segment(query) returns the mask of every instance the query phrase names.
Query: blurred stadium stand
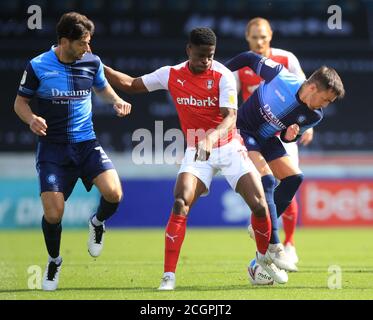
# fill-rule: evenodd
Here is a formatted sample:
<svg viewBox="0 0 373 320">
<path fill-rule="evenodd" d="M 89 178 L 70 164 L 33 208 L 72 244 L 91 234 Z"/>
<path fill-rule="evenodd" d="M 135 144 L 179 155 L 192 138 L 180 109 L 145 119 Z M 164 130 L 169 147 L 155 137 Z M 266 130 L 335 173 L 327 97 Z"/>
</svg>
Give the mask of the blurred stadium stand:
<svg viewBox="0 0 373 320">
<path fill-rule="evenodd" d="M 0 70 L 1 74 L 0 117 L 0 179 L 10 178 L 35 177 L 34 158 L 36 139 L 26 126 L 18 119 L 13 111 L 13 103 L 23 71 L 29 59 L 47 50 L 56 42 L 55 25 L 62 12 L 77 11 L 85 14 L 96 23 L 96 32 L 92 41 L 93 51 L 100 56 L 104 63 L 135 76 L 150 72 L 163 65 L 174 64 L 186 60 L 185 47 L 188 31 L 196 26 L 211 26 L 218 35 L 217 60 L 223 61 L 247 48 L 244 38 L 245 27 L 248 20 L 257 16 L 262 16 L 270 20 L 274 31 L 272 46 L 289 50 L 295 53 L 307 75 L 323 64 L 335 67 L 341 75 L 346 87 L 346 96 L 344 100 L 327 108 L 325 118 L 316 129 L 313 143 L 301 151 L 303 169 L 307 177 L 356 178 L 373 178 L 373 112 L 371 107 L 373 66 L 373 0 L 367 0 L 212 0 L 109 0 L 49 0 L 1 0 L 0 5 Z M 94 97 L 94 125 L 101 143 L 113 159 L 121 175 L 126 178 L 157 178 L 174 179 L 178 167 L 167 165 L 154 167 L 133 165 L 130 152 L 135 144 L 132 140 L 132 133 L 139 128 L 154 129 L 154 121 L 164 120 L 164 130 L 179 127 L 175 110 L 166 92 L 159 92 L 144 96 L 122 96 L 133 104 L 132 116 L 118 120 L 110 107 Z M 27 25 L 27 8 L 32 4 L 40 5 L 43 15 L 43 30 L 28 30 Z M 342 29 L 330 30 L 327 26 L 328 15 L 327 8 L 335 4 L 342 8 Z"/>
<path fill-rule="evenodd" d="M 325 151 L 371 151 L 373 147 L 373 131 L 369 116 L 371 109 L 368 103 L 370 96 L 370 83 L 373 72 L 372 48 L 373 40 L 373 1 L 319 1 L 277 0 L 273 1 L 209 0 L 198 1 L 140 0 L 85 1 L 69 0 L 54 1 L 37 0 L 0 1 L 0 65 L 2 94 L 0 98 L 0 151 L 34 151 L 35 139 L 24 124 L 18 121 L 12 110 L 12 105 L 22 71 L 29 59 L 46 50 L 55 42 L 55 24 L 62 13 L 74 9 L 87 14 L 96 24 L 97 30 L 92 42 L 93 49 L 105 63 L 133 75 L 139 75 L 149 72 L 162 65 L 176 63 L 186 59 L 184 50 L 188 30 L 197 25 L 210 25 L 219 36 L 216 58 L 222 61 L 245 49 L 244 32 L 247 21 L 251 18 L 259 15 L 269 18 L 275 33 L 272 46 L 291 50 L 298 56 L 307 75 L 322 64 L 333 66 L 341 73 L 347 89 L 346 99 L 336 105 L 332 105 L 327 109 L 326 118 L 318 127 L 314 142 L 304 152 Z M 174 109 L 165 92 L 159 92 L 146 97 L 142 96 L 127 97 L 135 106 L 131 118 L 123 120 L 116 119 L 110 109 L 95 98 L 95 126 L 107 150 L 119 152 L 130 151 L 132 146 L 131 135 L 134 130 L 141 127 L 152 128 L 154 120 L 165 120 L 167 128 L 179 127 Z M 39 4 L 43 11 L 43 30 L 27 30 L 27 9 L 30 4 Z M 343 30 L 328 30 L 327 25 L 327 9 L 330 4 L 340 5 L 343 13 Z"/>
</svg>

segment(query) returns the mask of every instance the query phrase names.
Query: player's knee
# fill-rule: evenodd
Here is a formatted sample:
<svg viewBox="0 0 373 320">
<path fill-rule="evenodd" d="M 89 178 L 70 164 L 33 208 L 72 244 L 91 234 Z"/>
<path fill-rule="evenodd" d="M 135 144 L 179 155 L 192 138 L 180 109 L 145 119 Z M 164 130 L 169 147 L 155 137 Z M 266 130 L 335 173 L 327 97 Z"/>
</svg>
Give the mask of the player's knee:
<svg viewBox="0 0 373 320">
<path fill-rule="evenodd" d="M 263 218 L 266 217 L 267 213 L 267 207 L 265 199 L 259 199 L 258 203 L 255 206 L 252 210 L 252 214 L 257 217 L 259 218 Z"/>
<path fill-rule="evenodd" d="M 62 218 L 62 213 L 52 212 L 45 212 L 44 215 L 44 219 L 50 224 L 57 224 L 61 222 Z"/>
<path fill-rule="evenodd" d="M 270 174 L 263 176 L 261 179 L 264 190 L 267 191 L 274 190 L 277 184 L 277 180 L 276 179 L 272 174 Z"/>
<path fill-rule="evenodd" d="M 123 192 L 120 188 L 120 190 L 117 190 L 115 193 L 114 191 L 113 198 L 114 201 L 111 202 L 116 203 L 122 202 L 121 201 L 123 198 Z"/>
<path fill-rule="evenodd" d="M 177 215 L 182 215 L 186 216 L 187 215 L 189 210 L 189 206 L 187 205 L 185 200 L 181 197 L 177 197 L 174 202 L 173 209 L 173 213 Z"/>
<path fill-rule="evenodd" d="M 121 188 L 114 188 L 104 194 L 103 195 L 104 199 L 109 202 L 112 203 L 118 203 L 122 200 L 123 196 L 123 193 Z"/>
<path fill-rule="evenodd" d="M 54 198 L 42 197 L 43 209 L 45 219 L 48 223 L 53 224 L 59 223 L 62 219 L 64 211 L 64 202 L 63 200 L 58 198 L 58 197 Z"/>
</svg>

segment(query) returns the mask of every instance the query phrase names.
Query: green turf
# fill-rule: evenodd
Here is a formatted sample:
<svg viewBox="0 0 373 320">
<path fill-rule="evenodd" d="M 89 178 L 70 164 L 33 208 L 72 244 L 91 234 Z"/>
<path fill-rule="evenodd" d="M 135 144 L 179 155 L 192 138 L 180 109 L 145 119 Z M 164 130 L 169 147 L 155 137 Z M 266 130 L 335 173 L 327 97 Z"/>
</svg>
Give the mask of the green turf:
<svg viewBox="0 0 373 320">
<path fill-rule="evenodd" d="M 177 271 L 177 289 L 173 292 L 158 292 L 156 289 L 159 284 L 163 269 L 163 229 L 125 230 L 110 229 L 106 234 L 105 246 L 102 256 L 95 260 L 88 255 L 86 245 L 87 231 L 63 231 L 61 252 L 64 260 L 58 292 L 44 292 L 27 288 L 29 276 L 27 271 L 30 265 L 39 265 L 44 269 L 46 262 L 46 254 L 41 230 L 23 231 L 0 231 L 0 300 L 9 299 L 190 299 L 373 299 L 373 229 L 300 229 L 297 233 L 297 247 L 300 258 L 299 272 L 289 274 L 289 281 L 286 285 L 264 286 L 252 286 L 247 279 L 246 266 L 254 255 L 255 247 L 244 229 L 194 229 L 190 228 L 187 233 Z M 328 289 L 329 265 L 339 265 L 342 270 L 342 289 Z"/>
</svg>

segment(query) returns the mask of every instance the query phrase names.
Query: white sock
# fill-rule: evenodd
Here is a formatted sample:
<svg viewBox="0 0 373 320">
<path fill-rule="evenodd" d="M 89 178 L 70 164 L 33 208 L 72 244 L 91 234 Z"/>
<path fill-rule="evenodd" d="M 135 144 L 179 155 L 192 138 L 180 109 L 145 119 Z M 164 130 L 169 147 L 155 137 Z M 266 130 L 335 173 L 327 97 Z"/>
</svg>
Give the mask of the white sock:
<svg viewBox="0 0 373 320">
<path fill-rule="evenodd" d="M 172 279 L 175 279 L 175 273 L 171 272 L 165 272 L 163 276 L 165 277 L 168 276 Z"/>
<path fill-rule="evenodd" d="M 95 226 L 99 226 L 103 225 L 103 221 L 98 220 L 96 216 L 97 215 L 94 215 L 91 220 L 92 224 Z"/>
<path fill-rule="evenodd" d="M 53 262 L 57 264 L 58 266 L 62 261 L 62 257 L 60 256 L 56 257 L 58 258 L 53 258 L 49 256 L 48 261 L 49 262 Z"/>
</svg>

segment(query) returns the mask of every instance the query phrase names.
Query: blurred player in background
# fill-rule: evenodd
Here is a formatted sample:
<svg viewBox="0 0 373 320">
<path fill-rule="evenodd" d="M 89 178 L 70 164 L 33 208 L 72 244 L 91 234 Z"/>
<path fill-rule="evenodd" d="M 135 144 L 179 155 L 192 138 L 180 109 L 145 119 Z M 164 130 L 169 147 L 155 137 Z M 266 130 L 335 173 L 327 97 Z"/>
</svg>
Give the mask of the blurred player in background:
<svg viewBox="0 0 373 320">
<path fill-rule="evenodd" d="M 188 212 L 200 196 L 206 195 L 209 191 L 211 180 L 216 172 L 220 171 L 234 190 L 241 195 L 253 212 L 251 222 L 256 233 L 257 261 L 278 283 L 286 283 L 288 278 L 286 272 L 278 269 L 272 262 L 267 253 L 270 236 L 271 223 L 263 189 L 258 175 L 252 163 L 246 156 L 246 150 L 236 130 L 237 100 L 237 92 L 234 76 L 228 69 L 218 62 L 213 60 L 216 46 L 216 36 L 210 28 L 196 28 L 190 32 L 187 48 L 188 61 L 175 66 L 166 66 L 139 78 L 134 78 L 105 66 L 105 74 L 112 85 L 128 93 L 143 93 L 159 90 L 169 90 L 177 110 L 182 129 L 187 141 L 187 148 L 178 174 L 174 192 L 174 203 L 171 215 L 165 231 L 165 250 L 164 273 L 159 290 L 174 290 L 176 283 L 175 273 L 181 247 L 185 236 Z"/>
<path fill-rule="evenodd" d="M 98 56 L 88 53 L 90 40 L 94 32 L 94 24 L 86 16 L 71 12 L 63 15 L 57 25 L 58 45 L 31 60 L 23 75 L 15 102 L 15 112 L 30 128 L 32 132 L 39 136 L 36 159 L 36 164 L 40 185 L 40 191 L 44 212 L 42 220 L 42 228 L 49 257 L 42 284 L 43 290 L 53 291 L 57 289 L 62 262 L 60 247 L 62 228 L 61 224 L 65 202 L 69 197 L 78 179 L 81 178 L 87 190 L 91 190 L 94 183 L 102 195 L 96 214 L 89 221 L 88 251 L 94 258 L 100 255 L 103 245 L 104 221 L 114 214 L 122 198 L 122 190 L 120 180 L 112 163 L 97 140 L 93 128 L 92 115 L 91 91 L 92 87 L 98 95 L 113 104 L 118 116 L 122 117 L 130 113 L 131 105 L 120 98 L 114 91 L 105 78 L 102 63 Z M 38 102 L 38 114 L 31 110 L 29 103 L 34 96 Z"/>
<path fill-rule="evenodd" d="M 277 217 L 281 215 L 289 205 L 303 180 L 303 174 L 290 158 L 281 142 L 276 135 L 280 132 L 281 140 L 287 143 L 297 141 L 306 130 L 318 124 L 323 118 L 323 109 L 338 98 L 342 98 L 344 94 L 343 83 L 335 70 L 324 66 L 315 71 L 307 80 L 290 72 L 281 64 L 250 51 L 246 51 L 228 61 L 226 65 L 230 70 L 235 71 L 247 66 L 263 79 L 260 85 L 238 110 L 237 121 L 237 126 L 248 150 L 249 155 L 262 177 L 262 181 L 267 202 L 273 223 L 277 223 Z M 269 254 L 276 265 L 286 270 L 296 269 L 295 264 L 279 255 L 282 249 L 277 236 L 278 243 L 269 247 Z M 277 230 L 276 225 L 272 230 L 272 240 L 276 237 Z M 281 181 L 276 188 L 276 179 Z"/>
<path fill-rule="evenodd" d="M 273 33 L 270 24 L 266 19 L 258 17 L 249 21 L 246 28 L 245 36 L 250 50 L 265 57 L 269 58 L 281 64 L 291 72 L 300 77 L 306 78 L 298 60 L 294 54 L 288 51 L 271 47 L 270 45 Z M 294 264 L 298 263 L 298 258 L 295 248 L 294 235 L 297 222 L 298 212 L 298 205 L 295 196 L 289 206 L 282 215 L 285 234 L 284 247 L 287 258 L 291 260 Z M 241 94 L 243 101 L 246 101 L 258 87 L 263 79 L 247 66 L 234 72 L 237 82 L 237 87 Z M 282 142 L 288 155 L 297 167 L 299 166 L 298 147 L 297 142 L 287 143 Z M 313 140 L 313 127 L 304 132 L 299 141 L 302 145 L 307 145 Z M 270 248 L 275 250 L 277 247 L 272 245 L 280 243 L 276 231 L 271 238 L 271 242 Z M 284 257 L 282 246 L 278 246 L 278 255 Z M 249 232 L 253 237 L 252 229 L 249 225 Z M 275 220 L 272 226 L 276 228 L 277 224 Z"/>
</svg>

